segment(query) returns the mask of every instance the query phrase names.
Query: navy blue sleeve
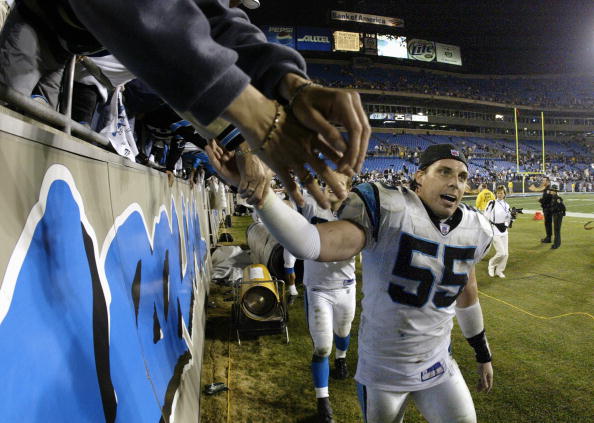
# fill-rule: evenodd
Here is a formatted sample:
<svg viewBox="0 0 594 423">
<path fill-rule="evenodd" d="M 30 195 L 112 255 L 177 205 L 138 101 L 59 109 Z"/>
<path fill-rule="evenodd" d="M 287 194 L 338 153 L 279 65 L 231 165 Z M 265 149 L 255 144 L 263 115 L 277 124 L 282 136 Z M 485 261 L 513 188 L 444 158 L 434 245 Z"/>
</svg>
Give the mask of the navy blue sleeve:
<svg viewBox="0 0 594 423">
<path fill-rule="evenodd" d="M 241 10 L 226 11 L 226 7 L 217 0 L 69 0 L 76 15 L 92 34 L 131 71 L 148 84 L 177 111 L 191 113 L 205 126 L 218 117 L 243 90 L 250 81 L 250 77 L 237 66 L 238 53 L 216 42 L 213 37 L 228 31 L 227 38 L 241 40 L 244 25 L 235 25 L 234 19 L 245 19 Z M 206 13 L 221 16 L 215 33 L 211 35 L 211 26 Z"/>
<path fill-rule="evenodd" d="M 267 42 L 266 37 L 259 28 L 249 22 L 247 15 L 240 8 L 225 8 L 218 5 L 211 5 L 203 9 L 208 17 L 211 28 L 211 35 L 216 42 L 237 52 L 238 56 L 237 66 L 250 76 L 252 84 L 269 98 L 278 98 L 277 87 L 283 76 L 288 73 L 295 73 L 307 78 L 305 60 L 296 50 L 282 45 Z M 230 22 L 233 26 L 230 31 Z"/>
</svg>

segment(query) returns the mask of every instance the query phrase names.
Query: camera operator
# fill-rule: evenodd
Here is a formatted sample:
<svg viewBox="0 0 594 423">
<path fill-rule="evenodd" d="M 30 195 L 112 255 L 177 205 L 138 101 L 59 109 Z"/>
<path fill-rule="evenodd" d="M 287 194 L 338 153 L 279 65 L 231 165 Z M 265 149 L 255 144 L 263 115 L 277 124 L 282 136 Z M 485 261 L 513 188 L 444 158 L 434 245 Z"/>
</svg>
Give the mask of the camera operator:
<svg viewBox="0 0 594 423">
<path fill-rule="evenodd" d="M 508 229 L 511 225 L 512 219 L 512 212 L 509 204 L 505 201 L 506 191 L 505 187 L 501 185 L 496 188 L 496 199 L 489 202 L 486 207 L 484 214 L 495 227 L 493 231 L 494 235 L 493 239 L 493 243 L 496 253 L 489 261 L 488 266 L 488 273 L 491 278 L 496 275 L 501 278 L 505 278 L 504 270 L 505 270 L 509 255 L 508 248 Z"/>
<path fill-rule="evenodd" d="M 563 218 L 566 213 L 566 208 L 562 199 L 562 198 L 557 195 L 558 187 L 556 184 L 552 184 L 549 189 L 549 191 L 551 198 L 549 204 L 549 211 L 551 215 L 553 230 L 554 237 L 553 242 L 552 249 L 556 249 L 560 247 L 561 243 L 561 226 Z"/>
<path fill-rule="evenodd" d="M 543 182 L 544 188 L 543 193 L 539 201 L 543 210 L 544 219 L 546 235 L 545 238 L 541 239 L 541 243 L 551 243 L 552 229 L 552 223 L 551 204 L 552 196 L 550 191 L 550 187 L 551 183 L 549 177 L 544 177 Z"/>
</svg>

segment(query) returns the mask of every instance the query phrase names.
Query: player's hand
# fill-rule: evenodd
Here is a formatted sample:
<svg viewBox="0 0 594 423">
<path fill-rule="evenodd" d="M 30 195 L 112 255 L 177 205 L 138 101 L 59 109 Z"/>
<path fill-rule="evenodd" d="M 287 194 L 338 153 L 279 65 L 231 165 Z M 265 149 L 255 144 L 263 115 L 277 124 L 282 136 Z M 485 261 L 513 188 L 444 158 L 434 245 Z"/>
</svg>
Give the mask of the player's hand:
<svg viewBox="0 0 594 423">
<path fill-rule="evenodd" d="M 493 370 L 491 361 L 486 363 L 478 363 L 477 370 L 479 377 L 477 387 L 477 392 L 484 392 L 488 393 L 492 389 L 493 383 Z"/>
<path fill-rule="evenodd" d="M 233 152 L 229 152 L 221 148 L 214 139 L 211 139 L 205 147 L 205 151 L 209 159 L 210 163 L 216 171 L 219 176 L 228 184 L 237 187 L 240 185 L 241 177 L 235 159 L 235 155 Z"/>
<path fill-rule="evenodd" d="M 279 130 L 273 134 L 269 141 L 262 149 L 258 150 L 258 156 L 274 170 L 290 196 L 299 206 L 303 206 L 304 200 L 300 189 L 291 175 L 291 171 L 314 198 L 319 205 L 326 209 L 331 206 L 327 195 L 320 187 L 317 181 L 305 166 L 308 165 L 313 169 L 319 178 L 324 180 L 330 188 L 339 199 L 345 199 L 348 193 L 338 174 L 332 171 L 324 161 L 318 157 L 319 152 L 325 148 L 318 149 L 318 136 L 314 133 L 300 124 L 292 114 L 283 112 L 279 124 Z M 328 157 L 327 152 L 321 151 Z"/>
<path fill-rule="evenodd" d="M 251 153 L 241 153 L 236 155 L 236 163 L 240 176 L 240 180 L 238 188 L 238 192 L 242 198 L 246 199 L 247 203 L 253 205 L 261 205 L 268 192 L 268 188 L 270 184 L 273 175 L 269 168 L 255 155 Z"/>
<path fill-rule="evenodd" d="M 244 91 L 235 99 L 223 114 L 222 117 L 232 122 L 241 132 L 249 144 L 251 148 L 266 165 L 277 174 L 289 194 L 299 205 L 303 205 L 304 200 L 298 187 L 291 176 L 291 171 L 300 179 L 321 207 L 328 208 L 330 204 L 327 197 L 307 169 L 306 165 L 311 166 L 320 178 L 324 179 L 340 200 L 346 198 L 347 192 L 324 161 L 319 158 L 319 153 L 336 162 L 341 157 L 323 141 L 316 133 L 305 127 L 293 116 L 264 96 L 252 86 L 248 85 Z M 274 124 L 275 119 L 278 112 L 278 121 Z"/>
<path fill-rule="evenodd" d="M 292 106 L 292 112 L 301 124 L 320 135 L 317 145 L 317 149 L 329 148 L 336 153 L 338 170 L 350 176 L 360 172 L 365 158 L 371 129 L 358 92 L 342 90 L 314 85 L 302 89 L 296 96 Z M 340 133 L 334 124 L 341 124 L 348 131 L 348 146 Z M 343 158 L 339 158 L 338 152 L 343 153 Z"/>
</svg>

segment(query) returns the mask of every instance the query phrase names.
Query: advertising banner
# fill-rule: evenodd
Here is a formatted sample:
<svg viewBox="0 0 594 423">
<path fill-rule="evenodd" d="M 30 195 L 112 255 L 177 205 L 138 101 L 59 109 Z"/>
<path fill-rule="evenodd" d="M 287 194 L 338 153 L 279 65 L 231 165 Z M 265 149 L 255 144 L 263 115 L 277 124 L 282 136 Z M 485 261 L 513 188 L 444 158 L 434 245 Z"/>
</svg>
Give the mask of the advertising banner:
<svg viewBox="0 0 594 423">
<path fill-rule="evenodd" d="M 410 39 L 408 42 L 408 58 L 413 60 L 417 60 L 426 62 L 430 62 L 435 60 L 436 56 L 435 42 L 425 40 L 417 39 Z"/>
<path fill-rule="evenodd" d="M 333 35 L 334 41 L 334 51 L 348 51 L 359 52 L 361 48 L 360 34 L 357 32 L 334 31 Z"/>
<path fill-rule="evenodd" d="M 402 36 L 389 35 L 385 34 L 377 34 L 377 45 L 378 55 L 399 58 L 408 58 L 406 37 Z"/>
<path fill-rule="evenodd" d="M 362 52 L 369 55 L 377 55 L 378 51 L 377 34 L 375 33 L 360 33 L 361 38 Z"/>
<path fill-rule="evenodd" d="M 294 27 L 288 26 L 278 26 L 266 25 L 261 28 L 269 42 L 280 44 L 290 47 L 294 49 L 295 47 Z"/>
<path fill-rule="evenodd" d="M 446 63 L 454 65 L 462 66 L 462 61 L 461 56 L 460 47 L 453 45 L 444 44 L 440 43 L 435 43 L 436 47 L 436 54 L 437 62 Z"/>
<path fill-rule="evenodd" d="M 379 15 L 365 14 L 353 12 L 331 10 L 331 18 L 335 20 L 355 22 L 366 24 L 370 24 L 387 26 L 400 28 L 404 28 L 404 20 L 399 18 L 380 16 Z"/>
<path fill-rule="evenodd" d="M 332 51 L 331 34 L 330 30 L 325 28 L 303 27 L 297 27 L 296 45 L 298 50 Z"/>
</svg>

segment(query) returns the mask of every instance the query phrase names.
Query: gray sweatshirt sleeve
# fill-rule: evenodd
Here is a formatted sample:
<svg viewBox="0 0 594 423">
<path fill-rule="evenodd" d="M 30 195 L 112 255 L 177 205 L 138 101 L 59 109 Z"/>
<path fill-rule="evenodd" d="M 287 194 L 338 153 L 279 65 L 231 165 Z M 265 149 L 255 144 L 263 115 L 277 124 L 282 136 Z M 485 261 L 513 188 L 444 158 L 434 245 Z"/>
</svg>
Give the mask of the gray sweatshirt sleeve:
<svg viewBox="0 0 594 423">
<path fill-rule="evenodd" d="M 202 9 L 208 10 L 209 22 L 211 26 L 211 34 L 214 40 L 222 45 L 232 49 L 238 53 L 237 65 L 250 76 L 252 84 L 269 98 L 278 98 L 277 87 L 283 76 L 288 73 L 294 73 L 307 78 L 305 60 L 296 50 L 277 44 L 267 42 L 266 37 L 259 28 L 249 22 L 247 15 L 239 8 L 227 8 L 219 4 L 211 5 Z M 233 23 L 233 31 L 229 27 L 229 22 Z"/>
<path fill-rule="evenodd" d="M 206 125 L 219 116 L 242 91 L 250 81 L 250 77 L 237 66 L 238 53 L 216 42 L 211 35 L 211 28 L 206 14 L 220 13 L 220 8 L 227 9 L 215 0 L 69 0 L 78 18 L 99 41 L 131 71 L 146 82 L 175 109 L 181 112 L 190 112 L 202 123 Z M 216 38 L 228 31 L 224 38 L 242 40 L 241 27 L 235 25 L 232 14 L 226 18 L 222 16 L 217 24 Z"/>
</svg>

